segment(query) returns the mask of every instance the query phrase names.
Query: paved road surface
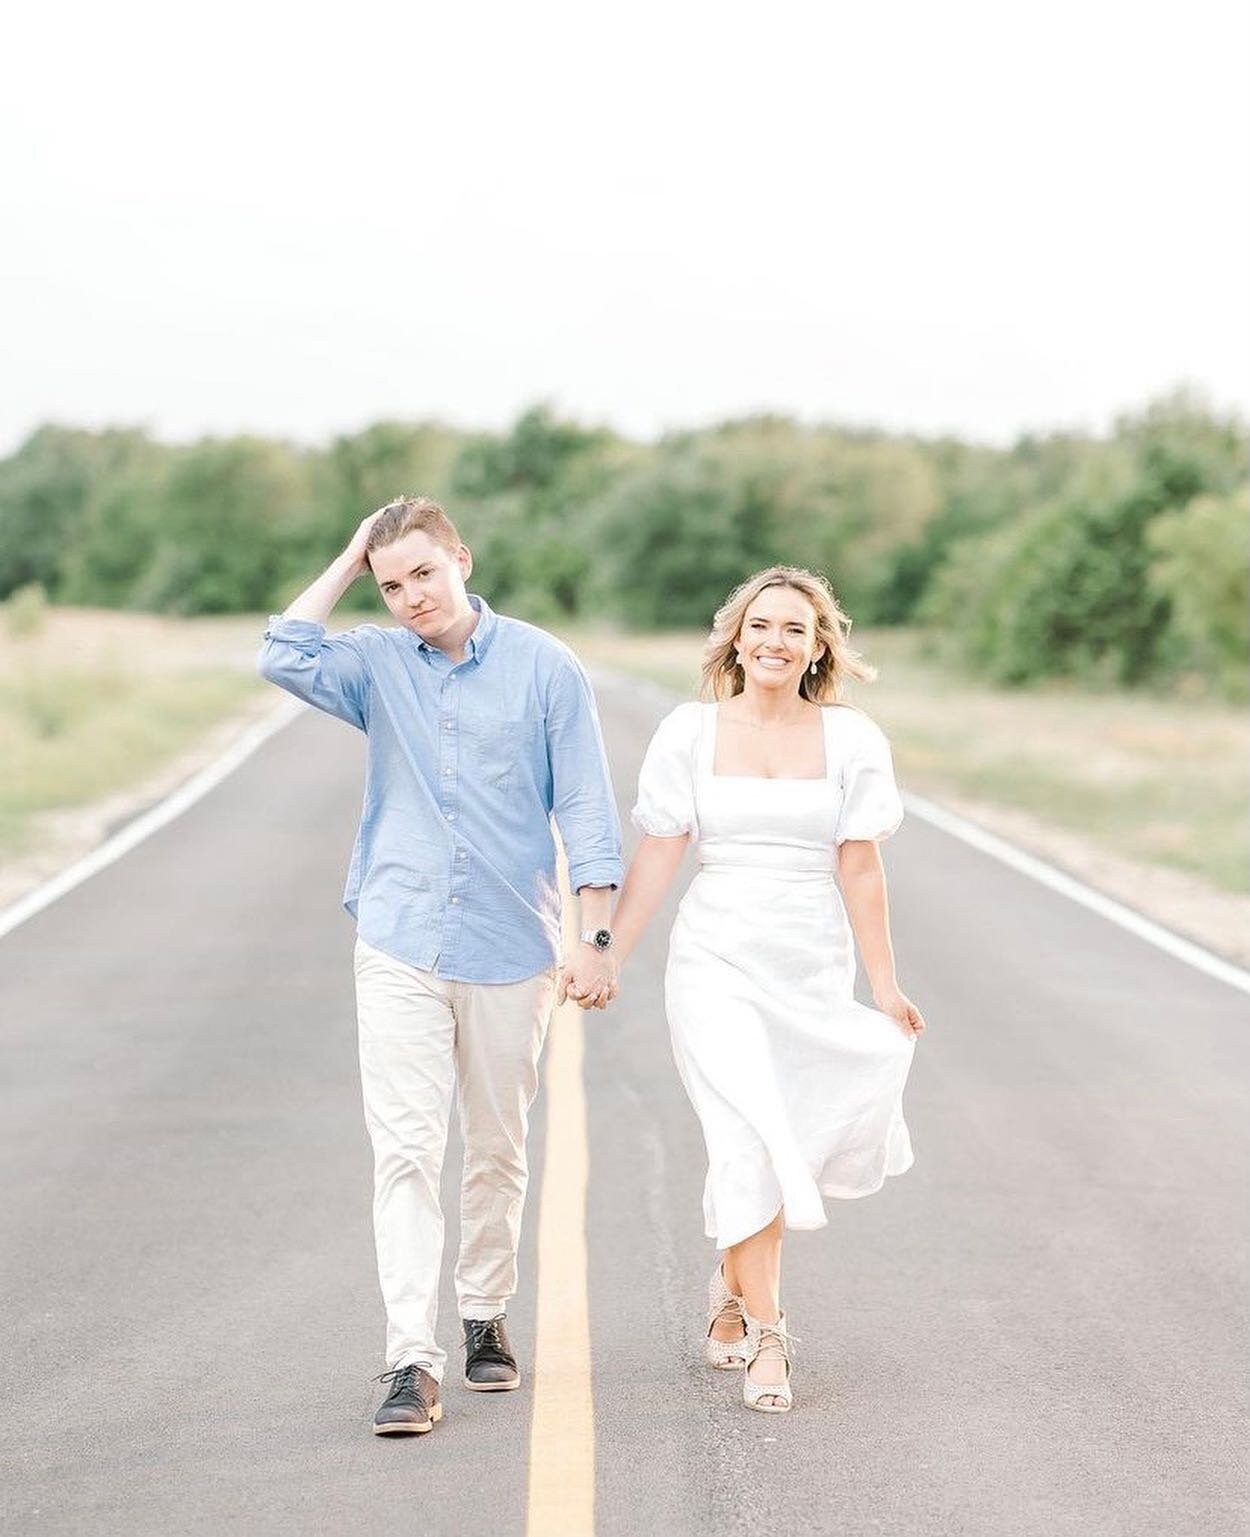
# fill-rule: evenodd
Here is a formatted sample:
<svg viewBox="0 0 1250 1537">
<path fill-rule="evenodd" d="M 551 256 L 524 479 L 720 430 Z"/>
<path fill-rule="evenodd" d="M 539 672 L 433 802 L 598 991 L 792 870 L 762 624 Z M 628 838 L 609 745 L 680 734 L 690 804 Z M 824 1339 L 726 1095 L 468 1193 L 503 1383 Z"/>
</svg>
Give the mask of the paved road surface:
<svg viewBox="0 0 1250 1537">
<path fill-rule="evenodd" d="M 659 988 L 667 917 L 656 924 L 613 1011 L 590 1016 L 585 1067 L 591 1132 L 590 1275 L 599 1537 L 738 1533 L 1179 1537 L 1244 1531 L 1248 999 L 913 818 L 886 848 L 903 981 L 930 1017 L 907 1095 L 917 1165 L 869 1201 L 832 1204 L 828 1228 L 791 1238 L 786 1302 L 800 1345 L 795 1414 L 752 1417 L 734 1403 L 734 1382 L 698 1364 L 699 1309 L 711 1254 L 701 1234 L 702 1143 L 669 1061 Z M 2 1330 L 2 1530 L 16 1534 L 420 1533 L 424 1537 L 519 1537 L 525 1530 L 529 1395 L 470 1395 L 448 1384 L 446 1421 L 429 1437 L 397 1443 L 369 1435 L 383 1332 L 369 1225 L 370 1162 L 355 1078 L 348 919 L 335 909 L 360 794 L 361 738 L 308 713 L 181 819 L 0 942 Z M 600 697 L 623 809 L 662 696 L 605 682 Z M 526 1351 L 534 1317 L 531 1219 L 512 1334 Z M 543 1163 L 545 1106 L 540 1098 L 534 1133 L 533 1219 Z"/>
</svg>

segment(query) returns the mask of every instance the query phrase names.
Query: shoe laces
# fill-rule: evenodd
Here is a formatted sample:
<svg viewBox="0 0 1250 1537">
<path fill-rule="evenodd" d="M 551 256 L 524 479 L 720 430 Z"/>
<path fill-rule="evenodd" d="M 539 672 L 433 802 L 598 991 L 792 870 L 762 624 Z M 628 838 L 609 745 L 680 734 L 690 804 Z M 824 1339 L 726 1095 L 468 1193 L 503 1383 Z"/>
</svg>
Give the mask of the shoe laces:
<svg viewBox="0 0 1250 1537">
<path fill-rule="evenodd" d="M 502 1313 L 488 1320 L 465 1320 L 466 1342 L 475 1355 L 485 1354 L 503 1358 L 508 1354 L 500 1331 L 506 1316 Z"/>
<path fill-rule="evenodd" d="M 374 1381 L 393 1384 L 387 1398 L 409 1402 L 423 1401 L 420 1392 L 420 1376 L 421 1366 L 417 1363 L 410 1364 L 381 1374 Z"/>
<path fill-rule="evenodd" d="M 794 1355 L 793 1346 L 801 1342 L 798 1337 L 789 1333 L 778 1324 L 768 1324 L 760 1323 L 759 1328 L 759 1337 L 756 1351 L 752 1359 L 752 1365 L 757 1359 L 792 1362 Z"/>
<path fill-rule="evenodd" d="M 740 1299 L 731 1295 L 718 1307 L 711 1308 L 708 1313 L 707 1328 L 709 1335 L 715 1323 L 733 1321 L 742 1323 L 745 1331 L 745 1320 L 744 1311 Z M 719 1342 L 729 1344 L 738 1343 L 734 1340 Z"/>
</svg>

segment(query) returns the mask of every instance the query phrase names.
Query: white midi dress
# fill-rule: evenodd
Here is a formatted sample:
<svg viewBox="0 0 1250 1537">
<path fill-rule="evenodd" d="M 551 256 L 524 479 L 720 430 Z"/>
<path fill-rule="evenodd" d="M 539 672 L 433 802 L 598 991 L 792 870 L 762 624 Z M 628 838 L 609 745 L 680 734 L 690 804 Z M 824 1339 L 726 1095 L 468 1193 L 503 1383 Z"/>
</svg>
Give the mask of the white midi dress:
<svg viewBox="0 0 1250 1537">
<path fill-rule="evenodd" d="M 641 831 L 662 837 L 688 833 L 697 845 L 699 868 L 679 907 L 671 935 L 665 981 L 665 1001 L 676 1065 L 704 1132 L 709 1162 L 704 1195 L 705 1232 L 723 1249 L 764 1228 L 781 1208 L 791 1229 L 825 1225 L 824 1197 L 855 1198 L 871 1194 L 914 1161 L 901 1098 L 915 1047 L 897 1021 L 854 1000 L 854 937 L 836 882 L 836 846 L 847 839 L 881 840 L 896 830 L 903 816 L 886 737 L 868 717 L 850 705 L 824 707 L 826 774 L 817 780 L 713 775 L 718 705 L 690 701 L 663 719 L 647 750 L 631 820 Z"/>
</svg>

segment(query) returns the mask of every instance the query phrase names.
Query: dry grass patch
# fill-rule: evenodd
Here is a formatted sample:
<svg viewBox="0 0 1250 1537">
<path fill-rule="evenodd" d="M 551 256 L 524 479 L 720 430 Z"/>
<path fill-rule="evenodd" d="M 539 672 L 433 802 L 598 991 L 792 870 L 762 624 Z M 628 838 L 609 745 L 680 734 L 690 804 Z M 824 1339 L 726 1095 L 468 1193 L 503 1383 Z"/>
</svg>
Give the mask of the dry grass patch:
<svg viewBox="0 0 1250 1537">
<path fill-rule="evenodd" d="M 25 850 L 39 839 L 38 820 L 42 815 L 89 803 L 133 786 L 195 744 L 228 717 L 249 707 L 264 688 L 252 669 L 260 627 L 254 618 L 188 621 L 95 611 L 53 609 L 27 634 L 0 627 L 0 835 L 0 855 L 7 857 Z"/>
</svg>

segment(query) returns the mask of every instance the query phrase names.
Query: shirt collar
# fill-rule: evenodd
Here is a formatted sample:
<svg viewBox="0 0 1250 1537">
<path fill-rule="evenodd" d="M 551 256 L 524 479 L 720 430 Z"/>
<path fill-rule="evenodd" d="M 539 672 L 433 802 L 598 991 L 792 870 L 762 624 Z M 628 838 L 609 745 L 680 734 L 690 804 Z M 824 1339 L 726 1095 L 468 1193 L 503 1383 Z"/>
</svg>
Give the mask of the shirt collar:
<svg viewBox="0 0 1250 1537">
<path fill-rule="evenodd" d="M 467 594 L 470 605 L 479 615 L 478 621 L 466 644 L 466 659 L 483 660 L 490 645 L 498 623 L 497 617 L 484 598 L 474 594 Z M 423 640 L 418 638 L 419 649 L 427 653 L 438 652 L 438 648 Z"/>
</svg>

